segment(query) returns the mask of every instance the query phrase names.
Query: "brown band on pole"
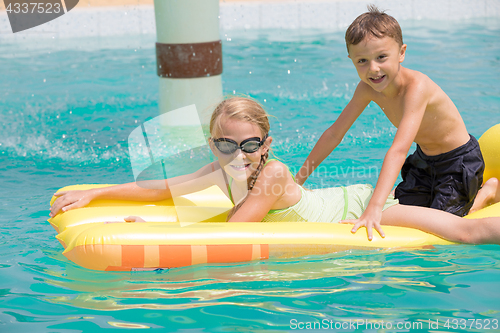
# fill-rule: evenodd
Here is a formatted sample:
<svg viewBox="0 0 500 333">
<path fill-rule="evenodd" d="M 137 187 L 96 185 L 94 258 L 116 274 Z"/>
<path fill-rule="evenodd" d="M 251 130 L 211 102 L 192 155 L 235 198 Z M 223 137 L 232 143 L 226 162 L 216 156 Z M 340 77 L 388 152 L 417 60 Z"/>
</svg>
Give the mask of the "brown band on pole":
<svg viewBox="0 0 500 333">
<path fill-rule="evenodd" d="M 183 44 L 170 44 L 156 43 L 157 67 L 157 73 L 159 77 L 174 78 L 190 78 L 205 77 L 222 74 L 222 44 L 220 40 L 218 41 L 201 43 Z"/>
</svg>

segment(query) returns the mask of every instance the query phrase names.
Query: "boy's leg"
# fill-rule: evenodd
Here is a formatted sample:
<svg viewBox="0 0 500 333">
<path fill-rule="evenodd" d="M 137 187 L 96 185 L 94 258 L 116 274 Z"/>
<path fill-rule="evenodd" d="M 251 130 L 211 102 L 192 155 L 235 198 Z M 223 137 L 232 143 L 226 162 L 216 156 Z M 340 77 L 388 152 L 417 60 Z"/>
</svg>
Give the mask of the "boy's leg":
<svg viewBox="0 0 500 333">
<path fill-rule="evenodd" d="M 490 178 L 482 187 L 479 191 L 475 199 L 472 207 L 469 212 L 471 213 L 483 208 L 487 206 L 495 203 L 500 202 L 500 189 L 499 182 L 497 178 Z"/>
<path fill-rule="evenodd" d="M 500 217 L 479 219 L 464 219 L 446 212 L 428 208 L 402 205 L 395 205 L 383 211 L 381 221 L 382 225 L 389 225 L 413 228 L 426 232 L 451 241 L 463 243 L 500 243 Z"/>
</svg>

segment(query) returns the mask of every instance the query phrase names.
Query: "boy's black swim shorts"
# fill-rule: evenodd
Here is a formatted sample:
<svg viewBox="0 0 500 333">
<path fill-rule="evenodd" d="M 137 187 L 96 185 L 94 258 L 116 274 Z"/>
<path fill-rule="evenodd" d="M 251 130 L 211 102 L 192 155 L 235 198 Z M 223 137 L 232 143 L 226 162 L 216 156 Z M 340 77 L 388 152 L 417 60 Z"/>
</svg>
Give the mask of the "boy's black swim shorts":
<svg viewBox="0 0 500 333">
<path fill-rule="evenodd" d="M 395 196 L 401 204 L 428 207 L 446 211 L 462 217 L 468 213 L 483 182 L 484 161 L 477 141 L 472 135 L 467 143 L 449 152 L 434 156 L 426 156 L 418 145 L 416 151 L 406 159 L 401 172 L 403 180 L 396 188 Z"/>
</svg>

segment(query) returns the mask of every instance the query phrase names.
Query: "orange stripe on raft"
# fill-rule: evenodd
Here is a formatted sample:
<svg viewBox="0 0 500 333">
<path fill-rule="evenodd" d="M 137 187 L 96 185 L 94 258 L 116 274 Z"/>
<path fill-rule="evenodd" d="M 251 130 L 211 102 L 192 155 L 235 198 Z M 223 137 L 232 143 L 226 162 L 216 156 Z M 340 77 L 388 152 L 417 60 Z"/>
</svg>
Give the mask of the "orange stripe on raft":
<svg viewBox="0 0 500 333">
<path fill-rule="evenodd" d="M 105 270 L 108 266 L 119 267 L 123 265 L 121 263 L 122 259 L 122 245 L 114 245 L 90 244 L 73 247 L 73 249 L 68 252 L 64 253 L 64 256 L 75 263 L 85 268 L 97 270 Z"/>
<path fill-rule="evenodd" d="M 254 260 L 269 259 L 269 248 L 268 244 L 259 244 L 255 245 L 249 244 L 233 244 L 229 245 L 159 245 L 159 268 L 173 268 L 205 263 L 218 263 L 241 262 Z M 144 267 L 145 255 L 145 248 L 141 245 L 122 245 L 122 266 L 109 266 L 104 270 L 109 271 L 129 271 L 133 268 L 140 268 Z"/>
<path fill-rule="evenodd" d="M 140 268 L 144 267 L 144 245 L 122 245 L 122 267 L 131 267 Z"/>
<path fill-rule="evenodd" d="M 259 259 L 269 259 L 269 245 L 267 244 L 261 244 L 261 258 Z"/>
<path fill-rule="evenodd" d="M 160 263 L 159 265 L 160 260 L 159 245 L 145 245 L 144 252 L 144 267 L 147 268 L 156 268 L 160 267 Z"/>
<path fill-rule="evenodd" d="M 256 260 L 260 259 L 261 253 L 261 246 L 257 244 L 253 244 L 255 245 L 252 245 L 252 260 Z"/>
<path fill-rule="evenodd" d="M 107 271 L 130 271 L 133 269 L 130 267 L 114 266 L 109 266 L 104 270 Z"/>
<path fill-rule="evenodd" d="M 192 245 L 191 248 L 191 259 L 192 257 L 191 265 L 202 264 L 207 263 L 207 246 L 205 245 Z"/>
<path fill-rule="evenodd" d="M 252 254 L 253 244 L 234 244 L 232 245 L 207 245 L 207 263 L 222 263 L 233 262 L 248 261 L 252 260 Z"/>
<path fill-rule="evenodd" d="M 163 268 L 180 267 L 184 266 L 188 266 L 192 264 L 191 255 L 191 245 L 159 245 L 159 266 Z"/>
</svg>

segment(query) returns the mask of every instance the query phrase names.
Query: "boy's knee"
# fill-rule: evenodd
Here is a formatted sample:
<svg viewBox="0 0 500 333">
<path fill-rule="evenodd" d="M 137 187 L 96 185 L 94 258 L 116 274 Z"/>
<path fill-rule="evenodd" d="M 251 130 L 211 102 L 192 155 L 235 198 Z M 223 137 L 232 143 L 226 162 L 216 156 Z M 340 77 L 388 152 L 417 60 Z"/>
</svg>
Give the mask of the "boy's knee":
<svg viewBox="0 0 500 333">
<path fill-rule="evenodd" d="M 482 218 L 466 221 L 468 222 L 460 233 L 458 242 L 462 243 L 473 244 L 479 244 L 484 243 L 488 240 L 491 233 L 491 227 L 489 226 L 490 218 Z"/>
<path fill-rule="evenodd" d="M 461 218 L 463 219 L 459 224 L 455 226 L 455 233 L 453 241 L 460 243 L 469 244 L 475 244 L 479 243 L 482 236 L 482 219 L 472 219 L 470 220 Z"/>
<path fill-rule="evenodd" d="M 498 188 L 499 180 L 497 178 L 493 177 L 493 178 L 488 179 L 485 183 L 483 187 L 489 187 L 495 190 Z"/>
<path fill-rule="evenodd" d="M 476 239 L 478 239 L 478 237 L 473 233 L 475 232 L 469 233 L 465 233 L 465 232 L 458 235 L 457 241 L 458 243 L 469 244 L 476 244 Z"/>
</svg>

